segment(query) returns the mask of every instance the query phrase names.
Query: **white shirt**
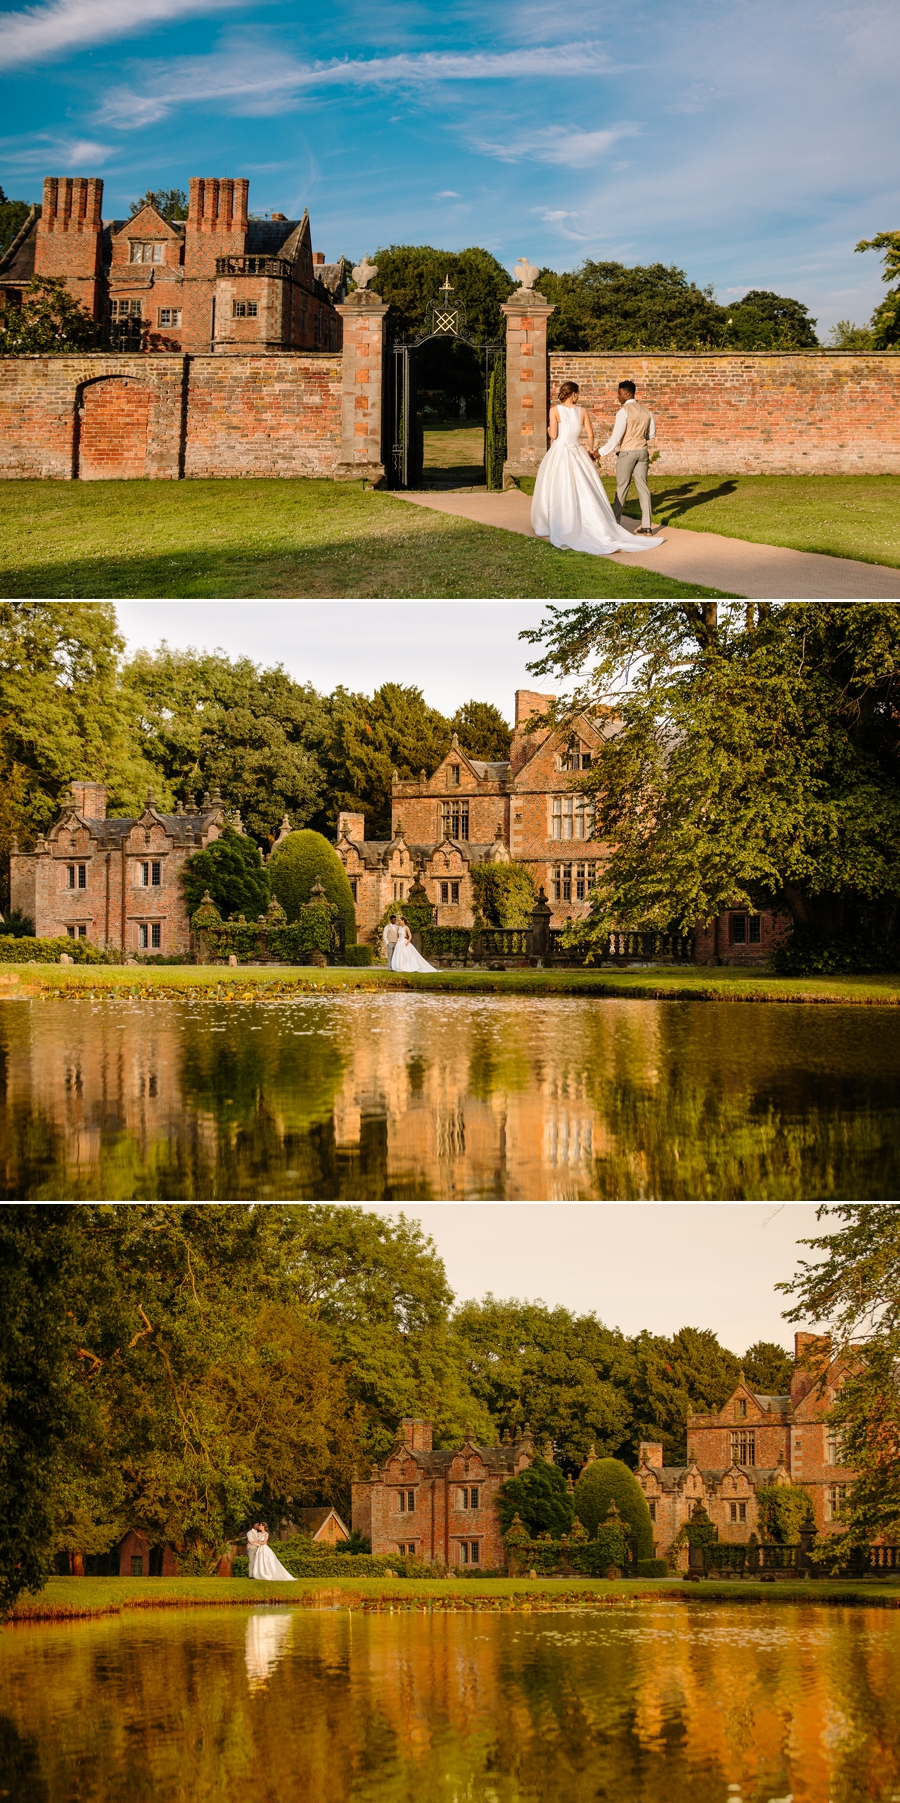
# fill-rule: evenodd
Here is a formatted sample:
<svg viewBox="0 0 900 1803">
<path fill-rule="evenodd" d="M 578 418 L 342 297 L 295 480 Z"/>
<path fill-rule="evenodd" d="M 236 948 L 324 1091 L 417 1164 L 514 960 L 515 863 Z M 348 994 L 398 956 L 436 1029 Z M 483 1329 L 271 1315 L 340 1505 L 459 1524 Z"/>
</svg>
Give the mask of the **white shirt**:
<svg viewBox="0 0 900 1803">
<path fill-rule="evenodd" d="M 617 413 L 612 434 L 606 444 L 601 447 L 596 454 L 601 456 L 610 454 L 616 449 L 624 436 L 627 424 L 627 407 L 635 402 L 635 396 L 628 400 Z M 651 413 L 648 439 L 653 440 L 656 435 L 656 427 L 655 416 Z"/>
</svg>

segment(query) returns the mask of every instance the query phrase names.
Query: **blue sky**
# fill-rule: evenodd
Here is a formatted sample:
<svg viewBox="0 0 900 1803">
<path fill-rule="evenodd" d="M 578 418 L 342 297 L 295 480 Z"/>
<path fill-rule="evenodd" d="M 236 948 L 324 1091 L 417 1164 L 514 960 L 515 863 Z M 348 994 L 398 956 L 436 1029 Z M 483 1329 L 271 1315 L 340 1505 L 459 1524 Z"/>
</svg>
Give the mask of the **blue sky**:
<svg viewBox="0 0 900 1803">
<path fill-rule="evenodd" d="M 0 14 L 0 66 L 4 75 L 0 181 L 10 196 L 38 199 L 43 174 L 102 174 L 106 183 L 104 212 L 119 216 L 146 186 L 186 186 L 189 175 L 247 175 L 252 210 L 310 211 L 315 249 L 358 256 L 386 242 L 429 242 L 447 250 L 483 244 L 510 268 L 520 254 L 562 270 L 590 257 L 677 263 L 726 301 L 755 286 L 804 299 L 825 331 L 839 316 L 865 320 L 882 293 L 878 258 L 852 254 L 857 239 L 900 225 L 900 11 L 895 0 L 780 0 L 574 0 L 556 9 L 522 0 L 335 0 L 316 6 L 284 0 L 46 0 Z"/>
</svg>

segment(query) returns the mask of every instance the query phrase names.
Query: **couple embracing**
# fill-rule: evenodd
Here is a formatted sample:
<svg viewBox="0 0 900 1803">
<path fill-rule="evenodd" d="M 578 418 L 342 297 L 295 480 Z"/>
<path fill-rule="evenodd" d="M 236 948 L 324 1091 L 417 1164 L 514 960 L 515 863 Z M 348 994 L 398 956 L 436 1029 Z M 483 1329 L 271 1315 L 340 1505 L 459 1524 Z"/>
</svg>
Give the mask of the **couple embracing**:
<svg viewBox="0 0 900 1803">
<path fill-rule="evenodd" d="M 436 968 L 425 960 L 412 943 L 412 937 L 408 924 L 402 915 L 392 914 L 382 933 L 383 954 L 390 969 L 396 971 L 434 972 Z"/>
<path fill-rule="evenodd" d="M 622 380 L 618 388 L 619 409 L 610 439 L 595 452 L 593 426 L 590 415 L 579 403 L 579 384 L 565 381 L 559 389 L 557 403 L 550 408 L 548 431 L 551 442 L 537 472 L 531 511 L 532 525 L 536 535 L 549 538 L 553 545 L 603 556 L 654 549 L 666 541 L 653 531 L 648 476 L 650 442 L 656 434 L 653 412 L 635 399 L 635 382 Z M 633 478 L 641 504 L 642 525 L 633 533 L 618 523 Z M 616 453 L 617 492 L 614 507 L 609 505 L 596 465 L 600 458 Z"/>
</svg>

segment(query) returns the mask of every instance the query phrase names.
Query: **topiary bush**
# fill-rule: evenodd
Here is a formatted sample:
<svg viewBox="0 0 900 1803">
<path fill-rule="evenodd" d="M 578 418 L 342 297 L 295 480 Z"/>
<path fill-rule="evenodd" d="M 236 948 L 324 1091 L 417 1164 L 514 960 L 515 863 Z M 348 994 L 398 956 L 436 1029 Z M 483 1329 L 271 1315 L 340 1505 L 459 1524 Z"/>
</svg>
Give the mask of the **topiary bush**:
<svg viewBox="0 0 900 1803">
<path fill-rule="evenodd" d="M 347 944 L 345 951 L 345 962 L 347 966 L 356 967 L 362 967 L 371 966 L 374 962 L 374 954 L 372 946 L 363 943 Z"/>
<path fill-rule="evenodd" d="M 639 1578 L 663 1578 L 669 1575 L 668 1561 L 664 1558 L 638 1559 L 635 1566 L 635 1575 Z"/>
<path fill-rule="evenodd" d="M 503 1533 L 511 1529 L 514 1517 L 518 1514 L 525 1529 L 533 1537 L 545 1533 L 558 1536 L 569 1531 L 573 1524 L 575 1512 L 564 1474 L 558 1467 L 537 1455 L 530 1466 L 500 1486 L 497 1496 L 497 1508 Z"/>
<path fill-rule="evenodd" d="M 253 922 L 265 910 L 269 901 L 269 882 L 256 842 L 246 835 L 237 833 L 232 826 L 227 826 L 218 839 L 186 860 L 181 873 L 189 916 L 195 915 L 207 890 L 222 918 L 240 915 Z"/>
<path fill-rule="evenodd" d="M 271 891 L 284 908 L 289 922 L 297 920 L 301 911 L 309 901 L 315 881 L 318 876 L 328 900 L 344 915 L 347 946 L 356 943 L 356 918 L 353 897 L 343 865 L 335 849 L 324 836 L 310 829 L 301 829 L 290 833 L 273 851 L 268 861 L 267 874 Z"/>
<path fill-rule="evenodd" d="M 636 1477 L 621 1460 L 607 1458 L 592 1461 L 581 1473 L 574 1487 L 574 1501 L 576 1513 L 591 1537 L 595 1536 L 609 1509 L 610 1503 L 614 1502 L 627 1531 L 636 1537 L 638 1559 L 652 1558 L 654 1553 L 653 1526 L 646 1500 Z"/>
</svg>

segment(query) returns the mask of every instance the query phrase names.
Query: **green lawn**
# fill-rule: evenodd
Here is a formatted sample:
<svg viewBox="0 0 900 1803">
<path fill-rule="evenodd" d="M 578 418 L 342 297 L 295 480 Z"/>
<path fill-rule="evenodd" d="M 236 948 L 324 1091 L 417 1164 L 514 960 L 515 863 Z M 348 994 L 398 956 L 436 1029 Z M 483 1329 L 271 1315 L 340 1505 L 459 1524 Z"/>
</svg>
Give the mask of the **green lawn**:
<svg viewBox="0 0 900 1803">
<path fill-rule="evenodd" d="M 319 479 L 65 483 L 49 481 L 0 482 L 0 595 L 9 598 L 245 597 L 268 598 L 538 598 L 567 599 L 704 596 L 719 593 L 583 554 L 558 551 L 546 543 L 426 510 L 391 495 Z"/>
<path fill-rule="evenodd" d="M 900 567 L 900 476 L 683 475 L 667 471 L 658 474 L 652 465 L 650 475 L 655 523 L 801 550 Z M 637 519 L 639 511 L 633 489 L 625 512 Z M 604 472 L 603 481 L 610 500 L 615 496 L 615 482 Z M 533 479 L 521 482 L 522 490 L 533 491 Z"/>
<path fill-rule="evenodd" d="M 366 969 L 271 966 L 183 966 L 30 965 L 0 963 L 0 997 L 36 994 L 135 992 L 166 995 L 221 990 L 224 995 L 253 993 L 327 993 L 367 989 L 443 994 L 626 996 L 643 999 L 881 1005 L 900 1006 L 900 974 L 827 977 L 779 977 L 763 971 L 664 967 L 653 970 L 589 970 L 553 971 L 526 969 L 501 972 L 446 970 L 433 974 L 389 973 L 383 965 Z"/>
<path fill-rule="evenodd" d="M 449 1577 L 445 1579 L 335 1578 L 309 1579 L 270 1584 L 243 1579 L 213 1578 L 159 1578 L 153 1579 L 51 1578 L 40 1593 L 20 1599 L 12 1613 L 13 1621 L 55 1620 L 117 1613 L 136 1608 L 282 1604 L 310 1607 L 444 1609 L 451 1611 L 471 1609 L 545 1611 L 661 1599 L 674 1602 L 783 1603 L 900 1607 L 900 1583 L 888 1580 L 846 1580 L 782 1581 L 770 1584 L 751 1581 L 705 1581 L 688 1585 L 680 1577 L 652 1580 L 466 1578 Z"/>
<path fill-rule="evenodd" d="M 770 476 L 762 475 L 682 476 L 666 472 L 657 476 L 651 471 L 655 518 L 662 525 L 718 533 L 755 542 L 900 567 L 900 475 L 806 476 Z"/>
<path fill-rule="evenodd" d="M 426 486 L 441 472 L 442 486 L 470 487 L 485 485 L 484 452 L 484 429 L 482 425 L 461 423 L 457 421 L 427 422 L 423 434 L 424 445 L 423 478 Z"/>
</svg>

